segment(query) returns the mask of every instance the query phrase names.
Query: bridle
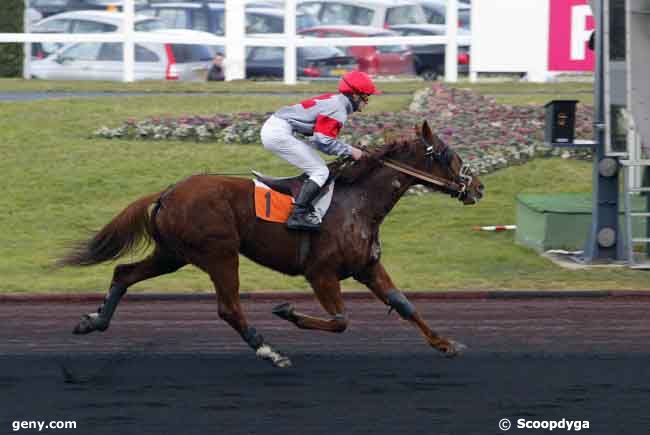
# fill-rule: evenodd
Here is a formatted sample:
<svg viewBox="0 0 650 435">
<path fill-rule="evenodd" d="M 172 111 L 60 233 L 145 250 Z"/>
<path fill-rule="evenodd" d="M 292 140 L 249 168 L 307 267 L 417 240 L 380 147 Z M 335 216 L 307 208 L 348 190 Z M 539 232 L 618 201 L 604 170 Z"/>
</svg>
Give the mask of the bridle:
<svg viewBox="0 0 650 435">
<path fill-rule="evenodd" d="M 462 200 L 468 195 L 468 188 L 471 184 L 473 180 L 471 168 L 467 164 L 463 163 L 457 176 L 452 172 L 451 165 L 451 149 L 445 144 L 437 149 L 423 135 L 419 135 L 419 139 L 425 146 L 424 158 L 427 172 L 417 169 L 398 161 L 390 159 L 384 159 L 380 160 L 383 165 L 437 186 L 447 193 Z M 435 176 L 429 173 L 433 168 L 434 161 L 441 163 L 451 177 L 448 179 Z"/>
</svg>

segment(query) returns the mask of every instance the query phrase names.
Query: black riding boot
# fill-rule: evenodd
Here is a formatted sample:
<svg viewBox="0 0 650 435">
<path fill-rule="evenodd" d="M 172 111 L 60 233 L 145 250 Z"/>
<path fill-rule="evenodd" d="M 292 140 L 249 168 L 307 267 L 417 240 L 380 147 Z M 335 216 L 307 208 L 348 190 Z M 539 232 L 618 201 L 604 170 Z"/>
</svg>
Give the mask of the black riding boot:
<svg viewBox="0 0 650 435">
<path fill-rule="evenodd" d="M 321 188 L 320 186 L 310 179 L 307 179 L 304 183 L 299 194 L 295 200 L 293 211 L 287 222 L 287 228 L 297 230 L 318 231 L 320 227 L 320 220 L 318 216 L 314 211 L 311 202 L 318 194 Z"/>
</svg>

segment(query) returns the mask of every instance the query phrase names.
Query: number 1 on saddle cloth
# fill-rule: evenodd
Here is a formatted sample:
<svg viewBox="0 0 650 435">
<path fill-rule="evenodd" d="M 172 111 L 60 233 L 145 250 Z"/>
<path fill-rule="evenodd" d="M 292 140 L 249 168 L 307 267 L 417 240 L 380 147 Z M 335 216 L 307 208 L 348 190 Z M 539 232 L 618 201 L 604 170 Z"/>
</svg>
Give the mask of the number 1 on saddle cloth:
<svg viewBox="0 0 650 435">
<path fill-rule="evenodd" d="M 293 207 L 293 197 L 273 190 L 265 184 L 255 179 L 255 204 L 256 216 L 261 219 L 273 222 L 285 223 L 290 215 Z M 330 180 L 321 190 L 318 196 L 312 204 L 315 212 L 322 221 L 331 203 L 334 189 L 334 180 Z"/>
</svg>

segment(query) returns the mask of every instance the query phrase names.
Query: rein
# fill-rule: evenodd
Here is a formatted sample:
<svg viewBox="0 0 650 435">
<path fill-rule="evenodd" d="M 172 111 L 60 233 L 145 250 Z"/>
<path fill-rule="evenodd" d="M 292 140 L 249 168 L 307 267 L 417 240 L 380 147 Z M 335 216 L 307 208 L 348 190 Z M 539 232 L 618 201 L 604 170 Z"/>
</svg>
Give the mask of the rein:
<svg viewBox="0 0 650 435">
<path fill-rule="evenodd" d="M 380 163 L 384 165 L 400 172 L 430 183 L 440 187 L 452 194 L 460 196 L 464 195 L 471 182 L 471 175 L 468 167 L 462 166 L 460 176 L 461 182 L 452 181 L 447 179 L 435 176 L 398 161 L 390 159 L 379 159 Z M 443 150 L 436 152 L 434 145 L 430 143 L 423 135 L 419 137 L 426 147 L 426 153 L 424 154 L 427 158 L 427 167 L 430 167 L 435 156 L 440 154 L 448 149 L 444 144 Z"/>
<path fill-rule="evenodd" d="M 462 186 L 457 183 L 438 177 L 426 173 L 397 161 L 391 159 L 379 160 L 384 165 L 405 174 L 413 176 L 419 179 L 447 189 L 447 190 L 460 193 L 464 191 L 464 186 Z"/>
</svg>

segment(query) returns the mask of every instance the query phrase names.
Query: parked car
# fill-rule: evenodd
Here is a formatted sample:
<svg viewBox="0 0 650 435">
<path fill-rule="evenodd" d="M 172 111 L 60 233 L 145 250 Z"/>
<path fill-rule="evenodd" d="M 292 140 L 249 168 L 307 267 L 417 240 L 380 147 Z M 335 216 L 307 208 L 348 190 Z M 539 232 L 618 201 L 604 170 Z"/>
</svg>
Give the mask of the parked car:
<svg viewBox="0 0 650 435">
<path fill-rule="evenodd" d="M 339 47 L 348 55 L 356 58 L 359 66 L 359 70 L 374 75 L 414 74 L 414 62 L 412 50 L 403 45 L 383 45 L 381 46 L 357 46 Z M 364 37 L 387 36 L 398 36 L 396 32 L 387 29 L 365 26 L 343 25 L 333 25 L 329 26 L 319 26 L 303 30 L 298 34 L 320 37 Z"/>
<path fill-rule="evenodd" d="M 446 24 L 446 8 L 447 0 L 419 0 L 426 16 L 427 23 L 432 24 Z M 458 24 L 460 29 L 470 30 L 471 4 L 464 2 L 458 2 Z"/>
<path fill-rule="evenodd" d="M 353 25 L 370 26 L 386 28 L 391 25 L 404 24 L 426 24 L 426 17 L 420 4 L 415 0 L 300 0 L 296 10 L 315 16 L 322 25 Z"/>
<path fill-rule="evenodd" d="M 83 42 L 65 46 L 45 59 L 32 61 L 30 73 L 32 78 L 54 80 L 121 80 L 123 75 L 123 45 L 119 43 L 107 43 Z M 181 80 L 202 81 L 206 79 L 215 51 L 211 46 L 195 44 L 157 43 L 137 43 L 135 47 L 135 80 Z M 205 37 L 206 33 L 187 30 L 180 31 L 156 31 L 163 34 L 176 35 L 181 34 L 197 38 Z"/>
<path fill-rule="evenodd" d="M 298 77 L 314 79 L 319 78 L 337 78 L 350 71 L 357 69 L 358 65 L 354 57 L 345 55 L 342 51 L 334 47 L 298 47 L 297 52 L 297 73 Z M 247 50 L 246 67 L 246 78 L 267 77 L 281 78 L 284 74 L 284 49 L 280 47 L 252 47 Z"/>
<path fill-rule="evenodd" d="M 33 26 L 31 30 L 34 33 L 93 33 L 116 32 L 121 30 L 124 22 L 124 14 L 120 12 L 92 11 L 76 11 L 72 12 L 67 12 L 55 15 L 40 21 Z M 160 29 L 164 26 L 161 21 L 154 17 L 138 14 L 136 14 L 134 28 L 138 31 L 148 31 Z M 59 43 L 34 43 L 32 46 L 32 56 L 38 58 L 44 58 L 55 51 L 60 48 L 63 44 Z"/>
<path fill-rule="evenodd" d="M 45 17 L 65 12 L 80 10 L 103 10 L 105 11 L 114 8 L 121 8 L 122 0 L 30 0 L 30 7 L 34 8 L 40 12 Z M 146 6 L 147 0 L 134 0 L 136 10 Z"/>
<path fill-rule="evenodd" d="M 223 36 L 225 32 L 225 7 L 223 3 L 213 2 L 202 3 L 184 2 L 173 2 L 169 3 L 151 3 L 143 12 L 160 18 L 168 28 L 190 29 L 204 31 Z M 247 7 L 245 11 L 247 33 L 284 33 L 284 10 L 275 8 L 259 8 Z M 314 17 L 304 13 L 297 13 L 296 24 L 298 29 L 314 26 L 317 22 Z"/>
<path fill-rule="evenodd" d="M 436 44 L 432 45 L 415 45 L 411 47 L 414 57 L 415 70 L 416 74 L 427 80 L 434 80 L 444 75 L 445 67 L 445 45 L 441 44 Z M 425 24 L 423 25 L 397 25 L 390 28 L 403 36 L 441 36 L 446 34 L 446 25 L 442 25 Z M 466 75 L 469 71 L 469 60 L 470 62 L 469 46 L 459 45 L 457 58 L 458 60 L 458 72 Z M 469 32 L 459 29 L 458 32 L 459 36 L 468 36 Z"/>
</svg>

